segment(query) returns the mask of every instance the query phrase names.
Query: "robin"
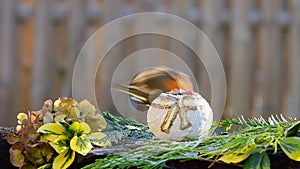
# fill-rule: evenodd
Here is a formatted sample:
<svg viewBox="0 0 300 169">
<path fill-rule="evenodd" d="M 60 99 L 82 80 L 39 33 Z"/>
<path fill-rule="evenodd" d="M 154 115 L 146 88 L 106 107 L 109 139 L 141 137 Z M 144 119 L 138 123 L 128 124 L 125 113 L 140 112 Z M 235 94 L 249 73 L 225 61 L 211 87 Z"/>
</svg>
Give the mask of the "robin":
<svg viewBox="0 0 300 169">
<path fill-rule="evenodd" d="M 143 70 L 136 75 L 132 80 L 129 85 L 118 85 L 117 90 L 126 93 L 130 95 L 131 101 L 140 104 L 144 105 L 149 106 L 154 99 L 158 97 L 161 93 L 170 91 L 174 89 L 182 89 L 193 90 L 193 85 L 191 81 L 187 75 L 177 70 L 165 67 L 151 67 Z"/>
</svg>

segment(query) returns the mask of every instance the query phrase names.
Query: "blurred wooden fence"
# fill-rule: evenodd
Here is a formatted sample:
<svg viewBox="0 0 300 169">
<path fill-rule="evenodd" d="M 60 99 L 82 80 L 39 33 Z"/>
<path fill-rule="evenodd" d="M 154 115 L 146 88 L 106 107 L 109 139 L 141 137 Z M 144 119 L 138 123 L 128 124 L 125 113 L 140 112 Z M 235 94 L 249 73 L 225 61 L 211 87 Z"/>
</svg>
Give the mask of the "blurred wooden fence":
<svg viewBox="0 0 300 169">
<path fill-rule="evenodd" d="M 204 31 L 214 44 L 224 64 L 227 81 L 227 99 L 224 117 L 238 116 L 242 114 L 247 117 L 261 115 L 266 116 L 276 113 L 281 113 L 287 116 L 293 116 L 300 117 L 300 4 L 300 0 L 226 0 L 222 1 L 214 0 L 188 0 L 184 1 L 156 0 L 123 1 L 119 0 L 0 0 L 0 122 L 0 126 L 15 126 L 17 112 L 40 108 L 45 99 L 54 99 L 60 96 L 71 96 L 71 88 L 73 68 L 77 56 L 85 41 L 98 29 L 105 24 L 122 16 L 138 12 L 153 11 L 170 13 L 187 19 Z M 174 42 L 168 43 L 171 39 L 153 36 L 144 37 L 134 37 L 119 45 L 118 49 L 114 51 L 112 55 L 123 57 L 130 54 L 136 48 L 146 48 L 154 44 L 163 49 L 174 48 Z M 206 97 L 210 98 L 210 85 L 207 81 L 207 75 L 200 62 L 199 64 L 190 59 L 188 65 L 197 76 L 197 80 L 201 86 L 200 92 Z M 105 65 L 99 72 L 96 82 L 98 87 L 103 89 L 104 83 L 110 83 L 111 74 L 110 65 Z M 183 55 L 191 54 L 185 47 L 181 46 L 175 49 Z M 119 29 L 126 32 L 138 25 L 133 24 Z M 109 100 L 99 98 L 105 106 L 111 104 Z M 118 59 L 111 59 L 110 64 L 117 64 Z M 109 90 L 95 89 L 103 91 L 105 96 Z M 200 45 L 195 38 L 195 45 Z M 168 59 L 161 62 L 170 62 Z M 138 65 L 138 61 L 132 65 Z"/>
</svg>

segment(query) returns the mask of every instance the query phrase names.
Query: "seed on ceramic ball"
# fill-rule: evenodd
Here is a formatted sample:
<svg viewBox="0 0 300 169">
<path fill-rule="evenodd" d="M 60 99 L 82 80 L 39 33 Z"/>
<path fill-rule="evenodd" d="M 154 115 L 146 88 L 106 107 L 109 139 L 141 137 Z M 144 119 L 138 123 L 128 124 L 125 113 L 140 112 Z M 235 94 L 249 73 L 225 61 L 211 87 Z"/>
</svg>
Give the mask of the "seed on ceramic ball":
<svg viewBox="0 0 300 169">
<path fill-rule="evenodd" d="M 176 89 L 169 92 L 160 94 L 152 103 L 148 111 L 147 117 L 147 121 L 150 129 L 152 131 L 156 138 L 180 141 L 186 138 L 198 138 L 202 136 L 207 133 L 210 128 L 212 124 L 213 118 L 213 113 L 211 108 L 206 100 L 199 94 L 195 92 L 188 90 L 180 90 Z"/>
</svg>

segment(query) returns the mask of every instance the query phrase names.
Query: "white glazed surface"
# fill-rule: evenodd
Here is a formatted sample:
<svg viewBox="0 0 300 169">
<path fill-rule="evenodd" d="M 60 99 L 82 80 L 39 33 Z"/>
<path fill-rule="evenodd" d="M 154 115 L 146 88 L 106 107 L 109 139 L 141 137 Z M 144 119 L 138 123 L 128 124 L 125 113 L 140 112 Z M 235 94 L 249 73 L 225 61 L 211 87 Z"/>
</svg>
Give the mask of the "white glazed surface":
<svg viewBox="0 0 300 169">
<path fill-rule="evenodd" d="M 193 106 L 194 108 L 186 111 L 188 121 L 193 125 L 183 130 L 180 129 L 180 118 L 178 113 L 168 133 L 161 131 L 161 126 L 166 115 L 168 111 L 168 108 L 163 109 L 151 106 L 148 111 L 147 117 L 147 121 L 150 129 L 157 138 L 162 139 L 173 140 L 180 141 L 187 137 L 197 138 L 203 136 L 210 128 L 212 124 L 213 117 L 213 113 L 207 101 L 203 98 L 197 93 L 193 92 L 192 99 L 182 100 L 182 106 Z M 167 95 L 164 93 L 160 95 L 161 96 L 157 98 L 152 102 L 161 105 L 170 105 L 170 103 L 174 103 L 174 101 L 170 101 L 162 99 L 161 98 Z M 174 96 L 177 98 L 184 97 L 184 96 L 185 95 Z"/>
</svg>

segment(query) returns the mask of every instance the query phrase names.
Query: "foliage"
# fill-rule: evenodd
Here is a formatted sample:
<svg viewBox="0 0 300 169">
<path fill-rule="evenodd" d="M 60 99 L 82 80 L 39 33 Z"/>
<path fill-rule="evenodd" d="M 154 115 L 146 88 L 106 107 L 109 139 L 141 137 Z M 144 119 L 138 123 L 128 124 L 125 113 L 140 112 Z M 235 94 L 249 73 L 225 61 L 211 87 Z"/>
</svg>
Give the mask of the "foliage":
<svg viewBox="0 0 300 169">
<path fill-rule="evenodd" d="M 153 135 L 146 124 L 142 124 L 135 121 L 136 120 L 128 119 L 121 117 L 115 116 L 107 112 L 104 112 L 103 115 L 107 123 L 107 126 L 104 131 L 107 135 L 108 136 L 102 140 L 104 141 L 108 141 L 112 142 L 117 143 L 123 139 L 123 138 L 128 137 L 135 139 L 141 139 L 139 138 L 148 139 L 153 137 Z"/>
<path fill-rule="evenodd" d="M 60 98 L 53 103 L 51 100 L 45 102 L 41 110 L 29 112 L 28 114 L 23 113 L 19 113 L 17 117 L 18 121 L 17 131 L 17 135 L 12 134 L 7 137 L 7 141 L 13 146 L 10 149 L 10 158 L 13 165 L 20 168 L 37 168 L 44 169 L 53 167 L 55 169 L 66 168 L 71 165 L 75 158 L 76 153 L 81 155 L 85 155 L 92 149 L 92 144 L 97 145 L 103 145 L 103 141 L 101 139 L 106 135 L 100 131 L 105 128 L 106 124 L 105 120 L 101 115 L 96 113 L 95 107 L 89 102 L 86 99 L 79 103 L 70 98 Z M 53 163 L 53 166 L 49 165 Z"/>
<path fill-rule="evenodd" d="M 215 127 L 224 127 L 229 130 L 231 126 L 235 124 L 241 127 L 238 130 L 226 135 L 213 135 L 206 139 L 193 141 L 183 142 L 161 141 L 150 141 L 142 147 L 136 149 L 129 152 L 118 153 L 99 160 L 95 163 L 85 167 L 86 169 L 123 168 L 136 167 L 144 169 L 149 168 L 157 169 L 158 168 L 162 168 L 165 162 L 171 160 L 186 160 L 204 158 L 216 161 L 216 162 L 221 161 L 227 163 L 238 163 L 244 164 L 244 169 L 254 169 L 258 168 L 265 169 L 270 169 L 270 161 L 266 151 L 272 151 L 277 154 L 278 149 L 282 149 L 290 159 L 300 161 L 299 157 L 300 147 L 300 140 L 299 136 L 300 128 L 300 121 L 292 120 L 287 120 L 282 117 L 273 116 L 266 120 L 261 118 L 250 120 L 246 120 L 242 118 L 236 119 L 227 119 L 216 123 Z"/>
</svg>

